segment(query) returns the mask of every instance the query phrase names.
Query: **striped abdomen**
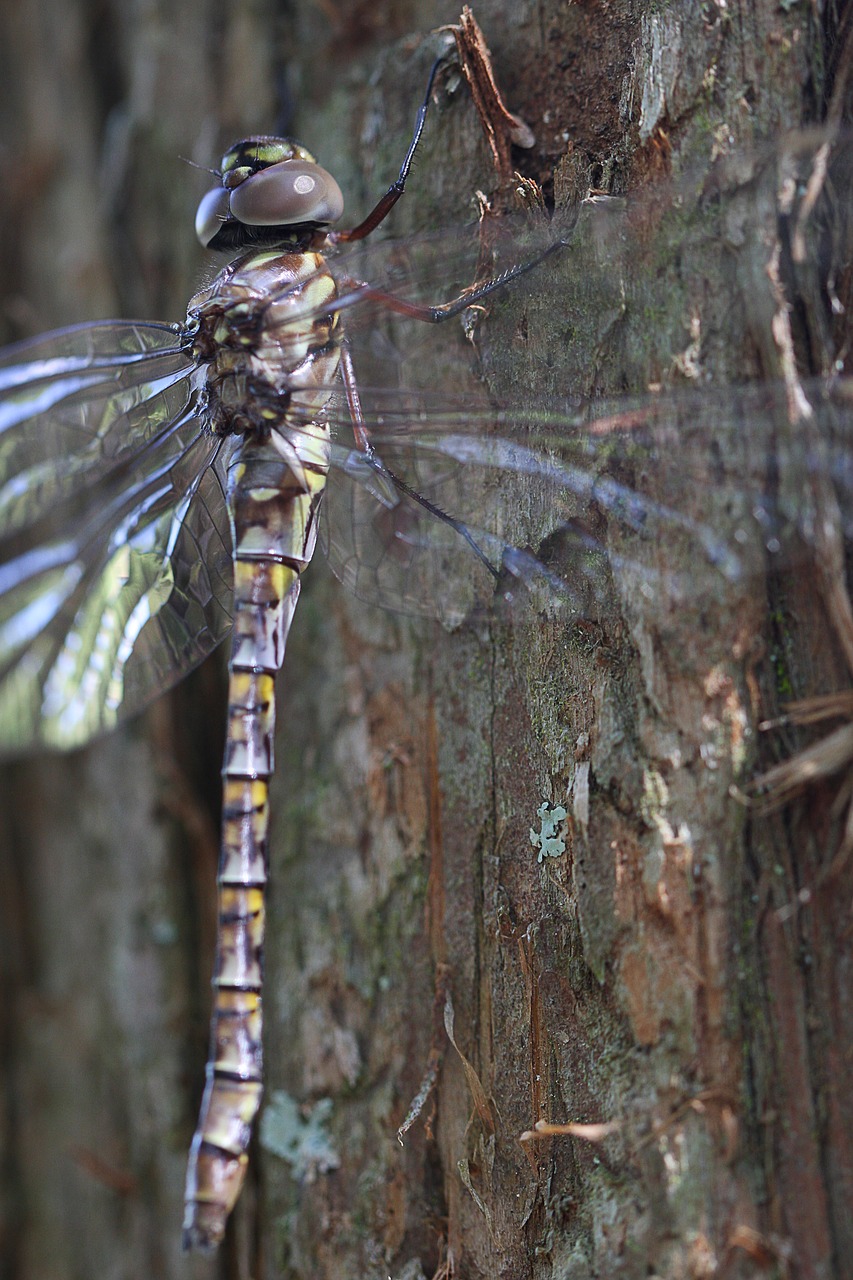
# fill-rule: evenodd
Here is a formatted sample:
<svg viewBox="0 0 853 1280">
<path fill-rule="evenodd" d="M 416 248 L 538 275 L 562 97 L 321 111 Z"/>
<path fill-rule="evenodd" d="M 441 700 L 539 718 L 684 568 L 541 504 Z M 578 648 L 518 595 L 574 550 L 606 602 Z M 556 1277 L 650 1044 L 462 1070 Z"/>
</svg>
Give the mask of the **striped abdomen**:
<svg viewBox="0 0 853 1280">
<path fill-rule="evenodd" d="M 268 867 L 269 780 L 274 768 L 274 675 L 283 662 L 287 636 L 300 589 L 300 574 L 314 551 L 318 509 L 328 469 L 328 428 L 307 419 L 322 408 L 337 370 L 338 352 L 332 343 L 318 351 L 312 389 L 303 395 L 297 379 L 290 398 L 299 427 L 289 426 L 289 417 L 265 430 L 248 431 L 228 479 L 234 534 L 234 628 L 230 663 L 228 728 L 223 771 L 223 822 L 219 877 L 219 920 L 210 1052 L 205 1090 L 188 1166 L 184 1228 L 185 1248 L 215 1249 L 244 1181 L 251 1128 L 262 1097 L 262 999 L 265 885 Z M 269 423 L 269 412 L 262 398 L 239 408 L 243 423 L 254 414 Z M 300 332 L 278 330 L 278 344 L 300 347 Z M 238 367 L 232 373 L 237 386 L 242 375 Z"/>
</svg>

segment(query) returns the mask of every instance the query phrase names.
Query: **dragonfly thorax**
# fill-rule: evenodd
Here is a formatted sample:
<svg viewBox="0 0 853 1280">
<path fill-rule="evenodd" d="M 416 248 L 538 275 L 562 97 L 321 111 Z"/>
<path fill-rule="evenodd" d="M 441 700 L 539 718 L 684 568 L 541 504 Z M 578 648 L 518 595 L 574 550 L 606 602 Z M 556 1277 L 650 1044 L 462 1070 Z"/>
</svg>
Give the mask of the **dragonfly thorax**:
<svg viewBox="0 0 853 1280">
<path fill-rule="evenodd" d="M 230 264 L 210 285 L 191 300 L 187 318 L 194 332 L 193 354 L 203 373 L 209 425 L 216 435 L 252 434 L 261 439 L 286 418 L 298 427 L 312 422 L 325 410 L 337 385 L 341 339 L 338 313 L 330 309 L 337 295 L 336 284 L 319 253 L 288 253 L 258 251 Z"/>
</svg>

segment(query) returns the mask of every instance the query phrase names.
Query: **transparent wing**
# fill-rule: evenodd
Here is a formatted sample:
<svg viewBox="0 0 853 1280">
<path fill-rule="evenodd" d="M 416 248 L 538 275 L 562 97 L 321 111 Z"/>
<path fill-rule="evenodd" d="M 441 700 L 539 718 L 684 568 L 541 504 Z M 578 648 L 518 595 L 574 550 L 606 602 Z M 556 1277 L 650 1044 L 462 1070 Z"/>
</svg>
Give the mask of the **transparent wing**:
<svg viewBox="0 0 853 1280">
<path fill-rule="evenodd" d="M 523 412 L 495 411 L 412 394 L 397 408 L 386 393 L 370 393 L 371 411 L 365 413 L 376 455 L 336 445 L 325 513 L 324 539 L 332 570 L 361 598 L 406 612 L 434 614 L 453 624 L 499 589 L 506 596 L 528 589 L 576 617 L 594 616 L 614 583 L 700 608 L 721 600 L 773 566 L 779 570 L 807 562 L 814 549 L 821 496 L 831 492 L 846 539 L 853 520 L 853 420 L 844 387 L 810 386 L 813 414 L 808 422 L 790 425 L 786 389 L 767 385 L 687 394 L 658 394 L 580 414 L 553 405 Z"/>
<path fill-rule="evenodd" d="M 440 369 L 445 393 L 460 389 L 466 361 L 458 359 L 460 321 L 430 325 L 393 312 L 388 303 L 389 298 L 404 306 L 429 306 L 446 303 L 485 280 L 512 274 L 519 264 L 532 261 L 555 243 L 558 232 L 542 215 L 504 217 L 480 224 L 449 228 L 401 240 L 383 240 L 324 248 L 324 271 L 334 275 L 340 295 L 332 308 L 325 303 L 315 311 L 300 311 L 305 322 L 338 310 L 349 343 L 357 353 L 359 378 L 366 386 L 415 389 L 433 386 L 435 371 Z M 283 324 L 289 317 L 278 305 L 290 287 L 304 288 L 304 280 L 297 286 L 287 286 L 257 298 L 257 321 L 274 333 L 277 315 Z M 476 305 L 466 319 L 471 323 L 501 302 L 502 294 L 496 293 Z M 535 270 L 512 281 L 512 291 L 542 289 Z M 444 340 L 450 337 L 457 354 L 452 364 L 442 354 Z M 617 221 L 598 211 L 595 221 L 605 223 L 618 236 Z M 474 348 L 468 345 L 467 363 L 475 361 Z M 571 246 L 564 246 L 560 255 L 571 255 Z M 612 204 L 621 208 L 623 201 L 613 200 Z"/>
<path fill-rule="evenodd" d="M 323 538 L 334 571 L 362 598 L 393 608 L 457 621 L 499 589 L 505 597 L 532 590 L 549 608 L 563 605 L 575 616 L 594 616 L 609 591 L 663 592 L 674 607 L 706 608 L 765 570 L 769 554 L 780 567 L 807 562 L 816 542 L 816 492 L 832 488 L 845 535 L 850 514 L 850 417 L 842 388 L 813 388 L 813 419 L 791 425 L 784 389 L 765 387 L 660 396 L 581 412 L 565 402 L 515 410 L 491 406 L 484 391 L 472 392 L 457 348 L 435 372 L 377 323 L 386 293 L 415 302 L 435 298 L 435 280 L 443 281 L 445 298 L 477 275 L 477 232 L 342 254 L 335 259 L 342 313 L 359 372 L 370 370 L 361 416 L 374 445 L 371 454 L 355 449 L 343 395 L 327 409 L 334 440 Z M 0 749 L 35 742 L 68 747 L 106 729 L 187 671 L 226 632 L 230 600 L 230 536 L 223 492 L 227 447 L 204 433 L 194 413 L 195 378 L 182 329 L 121 323 L 66 331 L 4 354 L 0 365 Z M 259 324 L 276 298 L 259 299 Z M 425 342 L 432 346 L 436 328 L 424 325 Z"/>
<path fill-rule="evenodd" d="M 224 496 L 223 444 L 204 432 L 196 414 L 192 363 L 183 348 L 180 330 L 166 326 L 120 322 L 71 328 L 6 350 L 0 359 L 0 749 L 9 752 L 33 745 L 67 748 L 83 742 L 136 711 L 193 666 L 220 641 L 230 625 L 230 530 Z"/>
<path fill-rule="evenodd" d="M 373 443 L 374 457 L 354 449 L 348 410 L 342 402 L 328 411 L 335 445 L 324 513 L 324 543 L 333 571 L 360 597 L 395 610 L 436 615 L 453 624 L 500 585 L 506 595 L 515 584 L 535 585 L 579 615 L 595 609 L 615 575 L 637 569 L 643 591 L 664 591 L 674 600 L 709 600 L 764 569 L 767 554 L 780 566 L 807 561 L 814 543 L 814 485 L 838 488 L 842 520 L 851 509 L 846 474 L 851 419 L 842 388 L 812 387 L 813 421 L 791 425 L 787 389 L 769 386 L 658 393 L 621 403 L 575 406 L 568 400 L 519 409 L 497 408 L 471 375 L 477 353 L 459 339 L 459 320 L 439 327 L 388 314 L 384 295 L 415 304 L 442 302 L 474 280 L 499 274 L 543 249 L 555 234 L 543 221 L 502 221 L 503 242 L 484 256 L 477 227 L 406 241 L 345 249 L 330 262 L 340 288 L 339 308 L 361 386 L 362 419 Z M 600 307 L 602 283 L 611 278 L 617 314 L 623 273 L 612 269 L 614 254 L 631 258 L 621 201 L 604 201 L 587 212 L 603 268 L 595 296 Z M 534 271 L 526 278 L 533 291 L 543 288 Z M 837 440 L 828 453 L 822 440 L 827 432 Z M 500 306 L 499 294 L 484 305 Z"/>
</svg>

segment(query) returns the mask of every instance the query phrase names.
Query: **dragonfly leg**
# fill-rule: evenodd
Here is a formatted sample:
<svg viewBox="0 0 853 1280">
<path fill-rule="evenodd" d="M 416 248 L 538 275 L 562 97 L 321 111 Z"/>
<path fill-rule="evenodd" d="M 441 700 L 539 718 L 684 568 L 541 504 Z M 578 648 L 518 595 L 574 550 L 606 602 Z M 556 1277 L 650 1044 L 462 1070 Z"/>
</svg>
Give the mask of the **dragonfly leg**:
<svg viewBox="0 0 853 1280">
<path fill-rule="evenodd" d="M 337 311 L 369 300 L 387 309 L 410 318 L 428 323 L 439 323 L 458 315 L 480 300 L 536 268 L 549 257 L 565 248 L 568 241 L 566 237 L 558 237 L 532 258 L 506 270 L 480 284 L 470 286 L 456 297 L 442 304 L 424 304 L 413 302 L 371 285 L 351 279 L 341 279 L 342 296 L 334 306 Z"/>
<path fill-rule="evenodd" d="M 412 166 L 414 156 L 422 136 L 429 107 L 433 85 L 438 71 L 447 58 L 446 54 L 438 58 L 431 69 L 424 98 L 418 111 L 411 141 L 397 178 L 362 222 L 348 231 L 330 231 L 328 238 L 331 243 L 349 243 L 363 239 L 372 233 L 388 215 L 402 195 Z"/>
<path fill-rule="evenodd" d="M 371 447 L 368 429 L 365 424 L 351 352 L 347 341 L 342 341 L 340 349 L 340 367 L 353 433 L 357 448 L 363 453 L 371 453 Z"/>
<path fill-rule="evenodd" d="M 472 533 L 464 523 L 446 512 L 414 489 L 387 467 L 376 453 L 371 442 L 369 430 L 364 420 L 352 357 L 348 345 L 344 341 L 341 346 L 340 365 L 355 441 L 358 449 L 365 454 L 374 469 L 393 484 L 401 493 L 425 509 L 434 517 L 451 527 L 465 541 L 495 579 L 499 579 L 499 572 L 479 545 Z"/>
</svg>

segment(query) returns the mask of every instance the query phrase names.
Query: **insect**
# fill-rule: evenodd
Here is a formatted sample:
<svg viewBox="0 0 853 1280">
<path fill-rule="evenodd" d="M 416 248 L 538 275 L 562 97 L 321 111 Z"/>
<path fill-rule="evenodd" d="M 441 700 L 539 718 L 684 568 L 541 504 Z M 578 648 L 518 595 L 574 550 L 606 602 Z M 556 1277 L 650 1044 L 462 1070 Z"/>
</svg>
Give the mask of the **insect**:
<svg viewBox="0 0 853 1280">
<path fill-rule="evenodd" d="M 185 1246 L 209 1250 L 218 1244 L 245 1177 L 248 1141 L 262 1094 L 261 1001 L 269 779 L 273 770 L 274 690 L 305 568 L 316 546 L 320 503 L 332 465 L 368 490 L 391 525 L 390 552 L 406 568 L 425 521 L 439 523 L 497 577 L 491 546 L 388 467 L 372 442 L 342 321 L 347 310 L 371 302 L 423 321 L 447 320 L 561 247 L 557 240 L 534 259 L 443 304 L 426 306 L 349 276 L 332 275 L 321 250 L 363 240 L 383 221 L 402 194 L 426 118 L 439 61 L 433 68 L 399 178 L 363 221 L 350 231 L 332 231 L 344 209 L 336 181 L 298 144 L 272 137 L 252 137 L 233 146 L 222 159 L 219 184 L 201 200 L 195 227 L 203 246 L 236 255 L 210 286 L 191 299 L 185 324 L 86 324 L 9 350 L 0 363 L 0 427 L 3 437 L 0 600 L 0 737 L 6 750 L 28 743 L 69 749 L 108 729 L 190 669 L 231 630 L 215 993 L 207 1083 L 186 1177 Z M 369 564 L 343 551 L 338 570 L 366 595 Z M 341 385 L 355 445 L 348 448 L 331 437 Z"/>
<path fill-rule="evenodd" d="M 245 1177 L 248 1140 L 262 1095 L 261 994 L 269 780 L 273 769 L 274 675 L 281 665 L 302 578 L 327 513 L 326 548 L 340 576 L 363 597 L 400 607 L 463 615 L 468 605 L 444 594 L 445 558 L 464 551 L 469 565 L 495 580 L 571 597 L 573 586 L 500 532 L 461 518 L 443 495 L 464 492 L 476 472 L 532 482 L 544 509 L 541 531 L 563 528 L 574 550 L 573 574 L 595 581 L 602 543 L 593 533 L 564 519 L 572 502 L 593 504 L 624 528 L 650 536 L 656 528 L 687 536 L 723 580 L 737 581 L 743 561 L 708 525 L 595 470 L 595 432 L 569 437 L 570 414 L 549 418 L 551 436 L 566 435 L 558 451 L 529 445 L 517 419 L 505 418 L 496 437 L 485 434 L 475 413 L 463 420 L 452 400 L 423 420 L 417 396 L 400 405 L 378 389 L 362 401 L 344 323 L 377 305 L 425 322 L 449 319 L 565 247 L 558 238 L 530 259 L 445 303 L 427 305 L 372 281 L 371 270 L 325 264 L 321 251 L 358 243 L 384 220 L 402 193 L 428 112 L 434 69 L 398 180 L 362 222 L 348 233 L 331 230 L 343 211 L 338 186 L 302 147 L 278 139 L 256 138 L 237 144 L 223 158 L 220 183 L 200 204 L 197 228 L 203 244 L 239 255 L 189 305 L 187 322 L 177 326 L 135 323 L 81 326 L 13 349 L 0 360 L 0 563 L 0 744 L 8 751 L 26 743 L 69 748 L 113 727 L 190 669 L 228 634 L 232 633 L 215 995 L 208 1082 L 189 1161 L 184 1232 L 187 1246 L 209 1250 L 218 1244 Z M 654 408 L 633 419 L 624 411 L 610 426 L 637 452 Z M 375 517 L 351 532 L 344 488 Z M 432 583 L 412 572 L 423 551 L 438 565 Z M 613 547 L 610 570 L 626 569 L 630 556 Z M 412 481 L 392 459 L 414 460 Z"/>
</svg>

